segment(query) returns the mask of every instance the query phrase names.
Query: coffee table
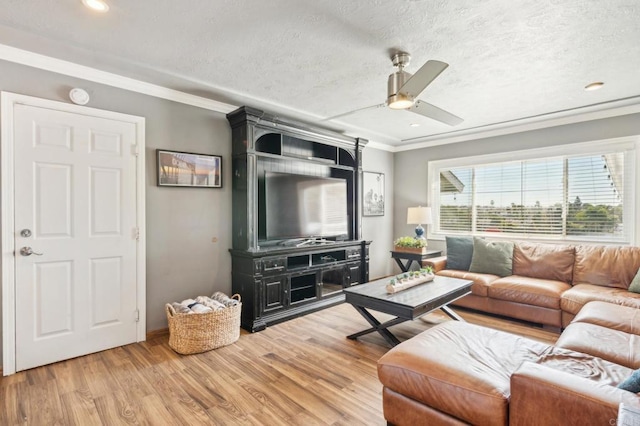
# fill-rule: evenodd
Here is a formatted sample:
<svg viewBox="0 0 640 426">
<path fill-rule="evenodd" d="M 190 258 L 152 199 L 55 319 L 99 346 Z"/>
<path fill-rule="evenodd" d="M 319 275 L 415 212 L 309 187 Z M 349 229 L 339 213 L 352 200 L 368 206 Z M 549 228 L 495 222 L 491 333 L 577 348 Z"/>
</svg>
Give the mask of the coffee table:
<svg viewBox="0 0 640 426">
<path fill-rule="evenodd" d="M 356 339 L 361 336 L 377 331 L 393 347 L 401 342 L 387 329 L 392 326 L 407 321 L 416 319 L 438 308 L 451 318 L 460 321 L 465 321 L 446 305 L 470 293 L 472 281 L 446 277 L 436 276 L 433 281 L 421 284 L 399 292 L 391 294 L 386 293 L 386 286 L 390 278 L 386 278 L 344 289 L 345 300 L 353 306 L 373 327 L 348 336 L 349 339 Z M 383 323 L 379 321 L 370 313 L 369 309 L 392 315 L 396 317 Z"/>
</svg>

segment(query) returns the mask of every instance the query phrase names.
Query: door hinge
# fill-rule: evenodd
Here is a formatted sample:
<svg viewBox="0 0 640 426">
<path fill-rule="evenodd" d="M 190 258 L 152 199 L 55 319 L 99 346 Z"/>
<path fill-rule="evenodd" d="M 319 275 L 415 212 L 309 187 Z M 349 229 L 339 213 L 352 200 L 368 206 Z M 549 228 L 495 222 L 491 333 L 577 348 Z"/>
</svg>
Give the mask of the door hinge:
<svg viewBox="0 0 640 426">
<path fill-rule="evenodd" d="M 137 241 L 139 241 L 140 236 L 140 232 L 139 227 L 135 227 L 133 230 L 133 238 Z"/>
<path fill-rule="evenodd" d="M 140 318 L 140 312 L 141 311 L 137 310 L 135 312 L 135 322 L 139 322 Z"/>
<path fill-rule="evenodd" d="M 139 154 L 139 149 L 137 144 L 133 144 L 132 147 L 132 154 L 137 157 Z"/>
</svg>

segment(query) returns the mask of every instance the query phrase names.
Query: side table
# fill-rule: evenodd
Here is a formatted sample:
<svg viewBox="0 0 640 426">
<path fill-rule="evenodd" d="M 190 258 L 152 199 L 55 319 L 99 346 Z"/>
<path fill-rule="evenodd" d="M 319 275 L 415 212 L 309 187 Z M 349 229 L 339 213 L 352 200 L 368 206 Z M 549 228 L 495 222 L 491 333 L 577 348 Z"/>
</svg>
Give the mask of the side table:
<svg viewBox="0 0 640 426">
<path fill-rule="evenodd" d="M 429 250 L 424 253 L 415 253 L 399 251 L 391 251 L 391 256 L 396 262 L 400 268 L 402 272 L 408 272 L 411 266 L 414 261 L 421 265 L 422 260 L 435 257 L 441 256 L 442 252 L 441 250 Z M 402 260 L 406 260 L 403 264 Z"/>
</svg>

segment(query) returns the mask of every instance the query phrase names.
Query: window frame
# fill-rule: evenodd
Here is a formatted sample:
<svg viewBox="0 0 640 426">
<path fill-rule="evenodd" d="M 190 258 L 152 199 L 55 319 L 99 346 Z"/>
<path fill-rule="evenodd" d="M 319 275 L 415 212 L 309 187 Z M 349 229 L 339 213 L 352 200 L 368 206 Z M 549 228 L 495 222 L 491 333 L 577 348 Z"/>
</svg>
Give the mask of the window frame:
<svg viewBox="0 0 640 426">
<path fill-rule="evenodd" d="M 595 239 L 591 236 L 566 236 L 510 234 L 499 234 L 483 232 L 470 231 L 468 235 L 489 237 L 493 239 L 516 240 L 524 240 L 540 242 L 571 243 L 586 243 L 628 245 L 635 245 L 639 240 L 640 226 L 638 226 L 636 217 L 640 212 L 640 197 L 636 196 L 640 188 L 640 173 L 636 173 L 636 167 L 640 162 L 640 135 L 627 137 L 599 140 L 546 147 L 446 159 L 429 161 L 427 164 L 428 170 L 427 198 L 434 214 L 432 224 L 428 227 L 427 238 L 435 240 L 444 240 L 446 235 L 460 235 L 460 233 L 440 230 L 440 201 L 439 197 L 440 171 L 446 169 L 483 166 L 509 162 L 541 159 L 553 157 L 595 155 L 599 155 L 615 152 L 625 152 L 625 174 L 629 173 L 630 190 L 625 190 L 623 196 L 623 220 L 624 226 L 629 228 L 622 241 L 605 238 Z M 476 196 L 472 192 L 472 199 Z M 471 228 L 475 228 L 474 222 Z"/>
</svg>

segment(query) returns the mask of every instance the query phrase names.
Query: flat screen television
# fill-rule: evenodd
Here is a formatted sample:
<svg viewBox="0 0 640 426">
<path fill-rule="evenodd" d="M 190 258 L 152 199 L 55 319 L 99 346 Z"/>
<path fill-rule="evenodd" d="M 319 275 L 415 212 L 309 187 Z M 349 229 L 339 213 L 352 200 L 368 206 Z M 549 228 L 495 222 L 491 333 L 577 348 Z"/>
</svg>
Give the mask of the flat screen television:
<svg viewBox="0 0 640 426">
<path fill-rule="evenodd" d="M 349 229 L 349 223 L 347 197 L 347 181 L 343 179 L 274 172 L 265 172 L 265 232 L 262 233 L 267 240 L 322 237 L 323 238 L 348 239 Z"/>
</svg>

